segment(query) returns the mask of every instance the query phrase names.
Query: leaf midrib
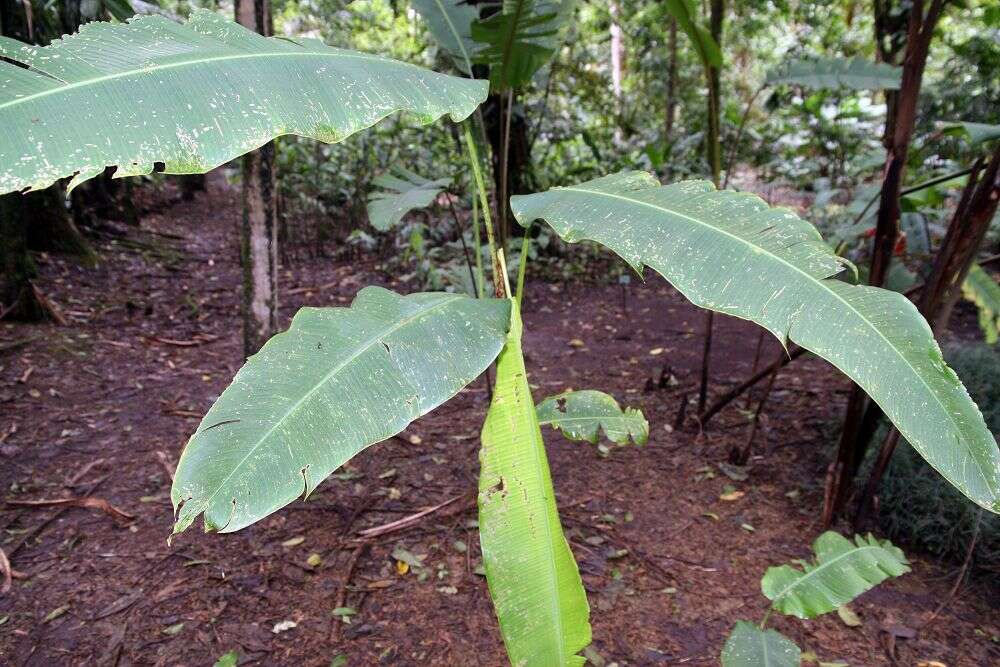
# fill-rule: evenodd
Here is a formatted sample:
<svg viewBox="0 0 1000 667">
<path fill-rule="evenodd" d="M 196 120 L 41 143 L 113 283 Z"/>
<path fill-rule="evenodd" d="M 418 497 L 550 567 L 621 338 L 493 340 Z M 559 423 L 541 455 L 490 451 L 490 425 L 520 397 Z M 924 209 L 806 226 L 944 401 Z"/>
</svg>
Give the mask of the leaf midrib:
<svg viewBox="0 0 1000 667">
<path fill-rule="evenodd" d="M 112 80 L 137 76 L 170 69 L 200 66 L 207 63 L 260 58 L 271 59 L 281 57 L 322 57 L 358 59 L 403 66 L 424 71 L 417 66 L 405 62 L 382 58 L 365 54 L 340 51 L 333 53 L 317 51 L 299 51 L 289 52 L 279 51 L 277 52 L 268 52 L 228 54 L 224 56 L 216 56 L 143 67 L 137 67 L 123 71 L 61 85 L 42 91 L 0 103 L 0 110 L 51 95 L 65 92 L 74 89 L 102 83 Z M 31 71 L 37 73 L 39 77 L 50 78 L 55 81 L 60 81 L 42 70 L 29 65 Z"/>
<path fill-rule="evenodd" d="M 607 192 L 574 187 L 560 187 L 553 190 L 571 191 L 603 196 L 645 206 L 669 215 L 676 215 L 715 232 L 728 236 L 743 244 L 769 256 L 804 276 L 840 301 L 873 331 L 881 337 L 903 362 L 904 367 L 917 378 L 954 426 L 956 431 L 961 433 L 961 429 L 954 415 L 944 405 L 920 374 L 915 372 L 912 365 L 897 347 L 875 326 L 845 299 L 824 284 L 825 279 L 818 279 L 802 269 L 762 247 L 716 226 L 711 225 L 680 212 L 652 203 Z M 970 448 L 966 444 L 965 451 L 973 461 L 978 472 L 995 499 L 999 492 L 990 484 L 981 464 Z M 958 438 L 959 442 L 966 443 L 965 439 Z"/>
<path fill-rule="evenodd" d="M 449 28 L 454 35 L 457 43 L 461 51 L 462 56 L 466 63 L 469 75 L 472 76 L 472 67 L 471 60 L 468 53 L 462 36 L 458 31 L 447 11 L 444 6 L 442 0 L 435 0 L 435 4 L 440 8 L 441 13 L 445 20 Z"/>
<path fill-rule="evenodd" d="M 283 416 L 274 423 L 263 436 L 258 439 L 243 458 L 234 466 L 229 474 L 217 486 L 215 491 L 203 501 L 204 507 L 208 508 L 217 496 L 246 462 L 270 437 L 281 424 L 300 408 L 302 404 L 331 379 L 335 375 L 383 339 L 419 318 L 457 300 L 466 298 L 460 295 L 456 295 L 449 298 L 445 298 L 433 305 L 423 309 L 412 316 L 404 319 L 372 336 L 369 341 L 362 346 L 332 369 L 286 411 Z M 205 431 L 200 430 L 195 436 L 199 435 Z"/>
<path fill-rule="evenodd" d="M 807 572 L 803 572 L 801 576 L 789 585 L 785 587 L 777 594 L 773 600 L 775 604 L 792 590 L 802 585 L 808 579 L 845 558 L 860 554 L 866 551 L 874 551 L 889 554 L 884 548 L 871 545 L 866 545 L 862 547 L 853 546 L 850 550 L 839 555 L 831 560 L 819 563 L 811 570 Z"/>
</svg>

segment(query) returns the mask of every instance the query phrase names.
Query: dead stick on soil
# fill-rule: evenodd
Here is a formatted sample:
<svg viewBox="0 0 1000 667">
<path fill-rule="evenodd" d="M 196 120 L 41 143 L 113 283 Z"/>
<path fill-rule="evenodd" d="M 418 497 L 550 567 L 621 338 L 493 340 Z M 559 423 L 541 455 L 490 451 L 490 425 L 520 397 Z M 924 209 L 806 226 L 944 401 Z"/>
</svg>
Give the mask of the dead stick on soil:
<svg viewBox="0 0 1000 667">
<path fill-rule="evenodd" d="M 338 592 L 334 608 L 338 609 L 346 606 L 346 598 L 349 586 L 358 562 L 364 552 L 371 544 L 366 541 L 355 547 L 348 562 L 347 567 Z M 334 617 L 331 627 L 330 636 L 330 641 L 339 641 L 341 626 L 343 622 L 340 617 Z"/>
<path fill-rule="evenodd" d="M 411 526 L 419 522 L 422 518 L 439 510 L 468 495 L 466 494 L 461 494 L 432 507 L 389 523 L 359 531 L 357 534 L 363 538 L 372 538 Z"/>
<path fill-rule="evenodd" d="M 745 391 L 773 373 L 776 367 L 780 368 L 808 352 L 804 348 L 796 346 L 788 355 L 783 355 L 778 361 L 763 369 L 736 387 L 717 398 L 715 402 L 703 411 L 697 418 L 703 427 L 707 424 L 710 419 Z"/>
<path fill-rule="evenodd" d="M 23 507 L 76 507 L 88 509 L 97 509 L 107 514 L 117 521 L 126 523 L 135 517 L 113 506 L 105 499 L 88 496 L 71 498 L 34 500 L 9 500 L 5 502 L 9 505 Z"/>
<path fill-rule="evenodd" d="M 69 487 L 73 487 L 91 471 L 95 467 L 102 464 L 105 460 L 104 458 L 99 458 L 91 461 L 85 465 L 66 482 L 64 486 Z"/>
<path fill-rule="evenodd" d="M 733 462 L 739 465 L 745 465 L 748 463 L 753 450 L 753 445 L 758 429 L 761 416 L 772 390 L 777 376 L 782 366 L 779 364 L 774 364 L 774 369 L 770 376 L 763 395 L 758 404 L 742 451 L 739 451 Z"/>
<path fill-rule="evenodd" d="M 12 584 L 12 572 L 10 562 L 2 548 L 0 548 L 0 572 L 2 572 L 2 584 L 0 584 L 0 596 L 4 595 L 10 591 Z"/>
</svg>

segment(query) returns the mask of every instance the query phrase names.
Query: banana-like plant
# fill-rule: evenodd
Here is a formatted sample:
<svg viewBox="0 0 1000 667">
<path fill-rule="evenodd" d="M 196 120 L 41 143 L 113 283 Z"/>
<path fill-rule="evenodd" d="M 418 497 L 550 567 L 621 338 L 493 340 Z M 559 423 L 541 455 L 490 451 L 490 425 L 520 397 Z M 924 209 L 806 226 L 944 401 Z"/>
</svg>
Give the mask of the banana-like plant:
<svg viewBox="0 0 1000 667">
<path fill-rule="evenodd" d="M 387 231 L 398 224 L 409 211 L 429 206 L 448 186 L 450 179 L 427 179 L 411 171 L 396 165 L 390 171 L 375 178 L 372 183 L 381 190 L 370 193 L 367 210 L 370 222 L 377 231 Z"/>
<path fill-rule="evenodd" d="M 363 449 L 390 437 L 458 393 L 497 359 L 496 386 L 482 431 L 479 513 L 480 541 L 487 580 L 510 660 L 520 666 L 582 665 L 591 634 L 586 593 L 559 519 L 540 426 L 544 420 L 573 438 L 592 439 L 600 426 L 615 440 L 646 440 L 645 419 L 593 394 L 559 395 L 534 406 L 522 348 L 523 255 L 516 296 L 510 287 L 502 250 L 493 250 L 495 299 L 439 293 L 400 295 L 377 287 L 363 288 L 349 308 L 304 308 L 289 327 L 252 356 L 205 416 L 182 453 L 171 492 L 178 534 L 202 515 L 206 529 L 228 533 L 250 525 L 314 490 L 329 474 Z M 2 52 L 28 67 L 0 66 L 0 192 L 40 187 L 73 174 L 76 182 L 112 165 L 125 175 L 149 172 L 158 161 L 171 173 L 203 171 L 286 132 L 336 141 L 402 108 L 424 119 L 468 116 L 486 95 L 486 83 L 448 77 L 400 63 L 304 41 L 265 39 L 205 12 L 183 25 L 152 17 L 121 26 L 95 25 L 46 49 L 24 49 L 5 41 Z M 566 241 L 594 240 L 614 251 L 638 271 L 648 264 L 699 306 L 758 322 L 784 342 L 791 340 L 827 359 L 867 389 L 916 449 L 963 493 L 990 511 L 1000 511 L 1000 451 L 959 379 L 944 363 L 927 325 L 901 295 L 834 279 L 846 263 L 830 251 L 813 227 L 786 209 L 771 208 L 752 195 L 717 191 L 707 182 L 685 182 L 663 187 L 649 174 L 631 172 L 512 199 L 512 211 L 524 226 L 542 218 Z M 854 595 L 906 566 L 886 546 L 865 541 L 845 546 L 823 537 L 818 562 L 802 574 L 782 571 L 771 576 L 776 609 L 814 613 Z M 471 160 L 491 240 L 493 236 L 478 159 Z M 808 582 L 823 582 L 823 598 Z M 781 644 L 768 634 L 764 647 Z"/>
<path fill-rule="evenodd" d="M 761 591 L 773 604 L 759 627 L 745 621 L 738 621 L 724 646 L 721 657 L 722 667 L 798 667 L 801 662 L 800 649 L 795 643 L 773 630 L 764 628 L 772 610 L 807 620 L 842 608 L 860 595 L 888 578 L 900 576 L 910 571 L 903 553 L 888 541 L 880 541 L 871 536 L 855 536 L 854 542 L 831 530 L 819 536 L 812 546 L 817 557 L 814 563 L 800 562 L 802 569 L 787 565 L 769 568 L 761 580 Z"/>
<path fill-rule="evenodd" d="M 0 193 L 44 188 L 61 178 L 72 176 L 71 187 L 114 166 L 116 177 L 150 174 L 158 162 L 167 174 L 203 173 L 287 133 L 337 143 L 394 113 L 405 110 L 427 124 L 447 114 L 457 121 L 468 116 L 486 98 L 487 83 L 443 75 L 409 64 L 328 46 L 317 40 L 265 38 L 205 10 L 198 10 L 182 25 L 161 16 L 141 17 L 124 24 L 88 23 L 77 33 L 42 49 L 0 37 L 0 55 L 26 67 L 0 62 Z"/>
</svg>

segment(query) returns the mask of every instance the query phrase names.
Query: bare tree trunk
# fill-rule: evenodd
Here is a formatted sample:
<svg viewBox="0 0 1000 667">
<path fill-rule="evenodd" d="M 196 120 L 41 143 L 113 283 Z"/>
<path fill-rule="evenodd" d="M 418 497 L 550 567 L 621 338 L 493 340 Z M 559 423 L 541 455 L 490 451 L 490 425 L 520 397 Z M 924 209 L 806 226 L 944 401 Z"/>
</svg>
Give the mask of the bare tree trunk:
<svg viewBox="0 0 1000 667">
<path fill-rule="evenodd" d="M 608 5 L 611 20 L 610 35 L 612 78 L 612 90 L 615 102 L 615 113 L 618 117 L 614 134 L 614 140 L 616 144 L 622 143 L 622 135 L 620 124 L 622 112 L 623 48 L 622 30 L 618 22 L 620 14 L 620 10 L 617 3 L 613 0 Z"/>
<path fill-rule="evenodd" d="M 925 14 L 923 0 L 913 0 L 909 16 L 901 86 L 895 99 L 894 114 L 887 119 L 887 129 L 884 139 L 887 154 L 876 227 L 869 278 L 869 285 L 881 286 L 888 272 L 899 233 L 900 212 L 900 194 L 904 178 L 909 145 L 915 125 L 917 106 L 924 71 L 934 30 L 947 0 L 932 0 L 929 8 Z M 831 464 L 823 516 L 823 525 L 829 526 L 846 504 L 858 466 L 863 457 L 867 443 L 861 441 L 860 434 L 868 399 L 858 385 L 853 385 L 849 401 L 836 461 Z M 876 11 L 883 7 L 876 2 Z"/>
<path fill-rule="evenodd" d="M 668 40 L 668 66 L 664 134 L 664 142 L 669 144 L 672 140 L 675 120 L 677 103 L 676 94 L 678 79 L 677 23 L 676 19 L 671 19 Z"/>
<path fill-rule="evenodd" d="M 985 238 L 1000 201 L 1000 145 L 998 145 L 978 180 L 972 174 L 966 188 L 967 196 L 963 196 L 954 214 L 946 236 L 936 257 L 934 266 L 922 293 L 920 308 L 937 336 L 946 331 L 952 311 L 961 294 L 961 287 Z"/>
<path fill-rule="evenodd" d="M 3 281 L 0 293 L 0 316 L 5 319 L 36 321 L 44 319 L 44 313 L 39 302 L 34 296 L 31 280 L 36 276 L 35 266 L 27 250 L 25 217 L 19 213 L 20 194 L 0 195 L 0 258 L 3 268 Z"/>
<path fill-rule="evenodd" d="M 706 132 L 706 154 L 714 184 L 718 188 L 721 182 L 720 112 L 720 72 L 718 68 L 706 64 L 706 74 L 708 89 L 708 126 Z M 699 415 L 705 410 L 710 376 L 710 363 L 712 340 L 714 325 L 714 311 L 708 310 L 705 319 L 705 333 L 697 409 Z M 724 0 L 711 0 L 710 8 L 709 27 L 712 36 L 721 49 L 723 22 L 725 7 Z"/>
<path fill-rule="evenodd" d="M 242 160 L 243 195 L 243 219 L 241 229 L 241 258 L 243 269 L 243 323 L 244 355 L 251 356 L 277 331 L 277 218 L 275 200 L 274 142 L 244 156 Z M 271 25 L 269 0 L 236 0 L 234 4 L 236 22 L 261 34 L 268 35 Z"/>
</svg>

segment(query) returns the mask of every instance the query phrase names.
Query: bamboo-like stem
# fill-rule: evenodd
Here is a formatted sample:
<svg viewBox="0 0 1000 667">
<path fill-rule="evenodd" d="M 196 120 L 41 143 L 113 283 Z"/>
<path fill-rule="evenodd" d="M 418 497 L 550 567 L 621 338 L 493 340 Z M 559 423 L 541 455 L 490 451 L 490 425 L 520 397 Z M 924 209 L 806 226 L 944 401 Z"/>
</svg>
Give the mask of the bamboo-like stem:
<svg viewBox="0 0 1000 667">
<path fill-rule="evenodd" d="M 509 180 L 509 166 L 510 136 L 513 108 L 513 89 L 509 89 L 506 96 L 506 104 L 501 103 L 505 98 L 501 94 L 500 115 L 503 124 L 501 143 L 500 170 L 500 195 L 498 205 L 498 230 L 501 247 L 505 252 L 507 248 Z M 506 106 L 506 116 L 504 116 L 504 106 Z"/>
<path fill-rule="evenodd" d="M 519 309 L 523 304 L 523 297 L 527 264 L 529 259 L 528 255 L 531 245 L 530 230 L 530 224 L 525 230 L 520 254 L 518 272 L 516 287 L 516 297 Z"/>
<path fill-rule="evenodd" d="M 493 263 L 493 278 L 495 294 L 498 298 L 506 298 L 509 294 L 509 281 L 502 251 L 497 247 L 489 201 L 484 182 L 478 152 L 467 120 L 462 123 L 464 137 L 468 150 L 469 159 L 483 212 L 484 221 L 490 253 Z"/>
<path fill-rule="evenodd" d="M 479 206 L 476 192 L 472 192 L 472 213 L 474 240 L 475 247 L 476 285 L 477 298 L 483 298 L 485 291 L 485 277 L 481 254 L 481 233 L 479 215 Z"/>
</svg>

